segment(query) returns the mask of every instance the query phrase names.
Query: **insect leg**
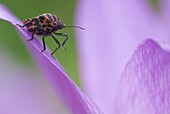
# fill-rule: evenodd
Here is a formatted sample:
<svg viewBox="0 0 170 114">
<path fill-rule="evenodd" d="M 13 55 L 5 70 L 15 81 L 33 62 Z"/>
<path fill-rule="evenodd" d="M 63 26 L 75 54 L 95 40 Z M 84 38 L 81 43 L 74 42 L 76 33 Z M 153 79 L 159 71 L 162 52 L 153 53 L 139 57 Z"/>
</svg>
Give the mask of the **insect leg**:
<svg viewBox="0 0 170 114">
<path fill-rule="evenodd" d="M 43 50 L 40 52 L 44 52 L 46 48 L 45 39 L 46 35 L 47 37 L 48 32 L 42 37 L 43 45 Z"/>
<path fill-rule="evenodd" d="M 33 30 L 31 38 L 26 41 L 30 41 L 34 39 L 35 30 Z"/>
<path fill-rule="evenodd" d="M 66 52 L 67 50 L 64 46 L 64 45 L 68 39 L 68 35 L 63 33 L 55 33 L 55 32 L 53 33 L 59 36 L 63 36 L 66 37 L 63 43 L 62 42 L 62 46 Z"/>
<path fill-rule="evenodd" d="M 53 35 L 52 33 L 51 35 L 52 37 L 58 45 L 58 47 L 50 54 L 53 55 L 60 47 L 60 43 Z"/>
</svg>

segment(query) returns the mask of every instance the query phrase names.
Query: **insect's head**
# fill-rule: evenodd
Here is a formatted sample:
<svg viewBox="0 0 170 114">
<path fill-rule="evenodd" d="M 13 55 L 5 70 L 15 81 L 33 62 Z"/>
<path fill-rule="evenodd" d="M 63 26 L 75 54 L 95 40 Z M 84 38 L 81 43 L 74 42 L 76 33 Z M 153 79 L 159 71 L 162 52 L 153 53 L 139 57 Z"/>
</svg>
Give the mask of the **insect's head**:
<svg viewBox="0 0 170 114">
<path fill-rule="evenodd" d="M 57 22 L 53 24 L 55 25 L 53 29 L 56 31 L 61 29 L 65 27 L 65 24 L 62 22 Z"/>
<path fill-rule="evenodd" d="M 85 30 L 86 29 L 78 26 L 67 26 L 61 21 L 57 21 L 59 22 L 55 23 L 56 26 L 54 28 L 55 31 L 65 28 L 72 27 L 81 29 Z"/>
<path fill-rule="evenodd" d="M 65 26 L 65 24 L 61 24 L 56 26 L 55 26 L 54 30 L 56 31 L 61 29 L 66 28 L 72 27 L 81 29 L 85 30 L 86 29 L 78 26 Z"/>
</svg>

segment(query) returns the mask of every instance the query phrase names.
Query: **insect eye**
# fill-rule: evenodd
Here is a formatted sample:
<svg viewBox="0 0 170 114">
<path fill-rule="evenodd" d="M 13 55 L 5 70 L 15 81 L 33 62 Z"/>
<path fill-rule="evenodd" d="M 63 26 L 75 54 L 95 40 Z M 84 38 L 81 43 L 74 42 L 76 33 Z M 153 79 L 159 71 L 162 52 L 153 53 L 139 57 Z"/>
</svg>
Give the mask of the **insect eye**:
<svg viewBox="0 0 170 114">
<path fill-rule="evenodd" d="M 63 29 L 62 28 L 60 25 L 56 27 L 59 29 Z"/>
</svg>

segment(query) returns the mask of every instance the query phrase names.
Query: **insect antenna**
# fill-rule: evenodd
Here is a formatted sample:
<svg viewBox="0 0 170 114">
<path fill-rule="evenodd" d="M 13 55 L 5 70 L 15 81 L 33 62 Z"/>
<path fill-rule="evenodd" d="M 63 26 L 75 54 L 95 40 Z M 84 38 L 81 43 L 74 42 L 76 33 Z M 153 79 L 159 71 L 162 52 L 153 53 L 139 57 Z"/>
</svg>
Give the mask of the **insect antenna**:
<svg viewBox="0 0 170 114">
<path fill-rule="evenodd" d="M 65 28 L 70 27 L 78 28 L 81 29 L 85 30 L 85 28 L 78 26 L 65 26 Z"/>
</svg>

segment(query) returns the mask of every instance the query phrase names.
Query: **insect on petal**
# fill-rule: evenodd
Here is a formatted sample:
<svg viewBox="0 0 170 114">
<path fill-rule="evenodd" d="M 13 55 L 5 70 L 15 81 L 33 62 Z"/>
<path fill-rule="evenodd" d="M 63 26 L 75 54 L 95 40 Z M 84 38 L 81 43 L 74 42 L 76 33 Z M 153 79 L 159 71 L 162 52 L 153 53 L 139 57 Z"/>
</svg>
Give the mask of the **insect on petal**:
<svg viewBox="0 0 170 114">
<path fill-rule="evenodd" d="M 33 58 L 39 67 L 44 73 L 46 77 L 56 92 L 64 102 L 73 114 L 98 114 L 102 113 L 98 107 L 86 96 L 74 82 L 70 79 L 61 66 L 58 61 L 53 58 L 50 53 L 49 49 L 48 49 L 43 53 L 41 53 L 42 45 L 40 40 L 36 37 L 35 38 L 35 39 L 30 42 L 26 42 L 31 36 L 31 35 L 27 30 L 26 28 L 21 28 L 15 25 L 17 24 L 21 24 L 22 26 L 22 22 L 9 11 L 6 7 L 1 4 L 0 5 L 0 9 L 1 13 L 0 14 L 0 18 L 10 23 L 15 26 L 22 37 L 21 37 L 33 57 Z"/>
</svg>

